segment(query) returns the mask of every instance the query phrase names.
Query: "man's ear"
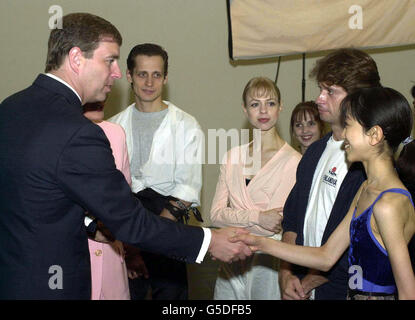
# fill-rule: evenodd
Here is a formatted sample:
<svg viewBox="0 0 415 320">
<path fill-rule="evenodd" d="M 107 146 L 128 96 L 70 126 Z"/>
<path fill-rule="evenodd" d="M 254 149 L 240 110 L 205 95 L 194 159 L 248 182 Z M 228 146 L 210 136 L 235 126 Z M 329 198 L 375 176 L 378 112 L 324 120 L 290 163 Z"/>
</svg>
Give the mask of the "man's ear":
<svg viewBox="0 0 415 320">
<path fill-rule="evenodd" d="M 373 146 L 378 144 L 384 140 L 384 135 L 383 131 L 381 127 L 377 125 L 375 125 L 368 131 L 369 141 L 369 143 Z"/>
<path fill-rule="evenodd" d="M 80 69 L 85 58 L 82 51 L 79 47 L 74 47 L 72 48 L 71 48 L 68 54 L 68 62 L 71 69 L 77 74 L 79 74 Z"/>
<path fill-rule="evenodd" d="M 132 81 L 132 76 L 129 69 L 126 70 L 126 76 L 127 80 L 131 85 Z"/>
<path fill-rule="evenodd" d="M 167 84 L 168 78 L 168 74 L 167 74 L 164 76 L 163 85 Z"/>
</svg>

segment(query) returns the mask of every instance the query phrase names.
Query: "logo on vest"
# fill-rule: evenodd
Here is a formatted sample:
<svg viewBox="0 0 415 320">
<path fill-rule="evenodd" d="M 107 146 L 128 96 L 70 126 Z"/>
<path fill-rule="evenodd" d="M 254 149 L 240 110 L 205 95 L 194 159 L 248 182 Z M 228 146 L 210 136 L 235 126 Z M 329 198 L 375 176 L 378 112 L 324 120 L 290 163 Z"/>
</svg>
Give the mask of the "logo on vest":
<svg viewBox="0 0 415 320">
<path fill-rule="evenodd" d="M 337 181 L 337 176 L 336 172 L 337 168 L 335 167 L 333 167 L 333 168 L 329 170 L 329 174 L 327 174 L 323 175 L 323 182 L 333 187 L 336 187 Z"/>
</svg>

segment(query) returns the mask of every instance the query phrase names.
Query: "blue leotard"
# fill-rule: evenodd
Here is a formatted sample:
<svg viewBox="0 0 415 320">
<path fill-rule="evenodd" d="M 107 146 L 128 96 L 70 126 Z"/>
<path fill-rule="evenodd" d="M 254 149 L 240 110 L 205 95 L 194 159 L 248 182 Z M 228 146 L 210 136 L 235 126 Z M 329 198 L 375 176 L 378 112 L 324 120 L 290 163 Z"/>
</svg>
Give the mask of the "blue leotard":
<svg viewBox="0 0 415 320">
<path fill-rule="evenodd" d="M 383 190 L 369 208 L 356 218 L 356 207 L 350 225 L 350 237 L 349 260 L 349 266 L 359 266 L 363 274 L 363 288 L 357 289 L 361 291 L 379 293 L 394 294 L 397 290 L 390 261 L 387 252 L 374 236 L 370 226 L 370 221 L 375 203 L 379 200 L 384 193 L 389 192 L 399 193 L 408 196 L 413 206 L 412 198 L 409 192 L 403 189 L 398 188 Z"/>
</svg>

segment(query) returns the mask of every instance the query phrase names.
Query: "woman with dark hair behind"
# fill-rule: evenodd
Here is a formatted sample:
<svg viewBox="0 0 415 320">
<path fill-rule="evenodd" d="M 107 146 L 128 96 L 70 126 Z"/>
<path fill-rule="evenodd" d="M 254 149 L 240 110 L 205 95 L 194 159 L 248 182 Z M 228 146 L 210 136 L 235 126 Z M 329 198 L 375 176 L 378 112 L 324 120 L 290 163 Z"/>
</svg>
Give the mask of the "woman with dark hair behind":
<svg viewBox="0 0 415 320">
<path fill-rule="evenodd" d="M 90 253 L 92 289 L 91 296 L 91 300 L 130 300 L 129 286 L 128 282 L 127 271 L 124 255 L 124 250 L 123 243 L 113 238 L 112 234 L 105 227 L 99 220 L 94 239 L 88 239 Z M 127 182 L 131 185 L 131 181 L 129 161 L 126 143 L 126 139 L 124 131 L 122 127 L 104 120 L 104 102 L 84 104 L 83 108 L 84 116 L 96 124 L 101 127 L 109 141 L 114 157 L 116 168 L 122 172 Z"/>
<path fill-rule="evenodd" d="M 415 196 L 415 144 L 410 136 L 408 140 L 404 141 L 404 145 L 396 164 L 397 169 L 399 173 L 400 178 L 414 198 Z"/>
<path fill-rule="evenodd" d="M 304 154 L 307 148 L 314 142 L 318 140 L 323 137 L 324 127 L 324 122 L 320 119 L 317 104 L 313 101 L 307 101 L 298 103 L 291 114 L 290 127 L 292 146 L 302 154 Z"/>
</svg>

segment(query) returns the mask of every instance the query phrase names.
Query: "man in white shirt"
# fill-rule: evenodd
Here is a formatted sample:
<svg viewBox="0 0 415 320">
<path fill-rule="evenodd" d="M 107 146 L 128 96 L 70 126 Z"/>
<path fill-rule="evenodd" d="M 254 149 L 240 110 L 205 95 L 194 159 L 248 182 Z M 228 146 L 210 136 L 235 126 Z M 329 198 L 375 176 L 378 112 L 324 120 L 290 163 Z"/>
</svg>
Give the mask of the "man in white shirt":
<svg viewBox="0 0 415 320">
<path fill-rule="evenodd" d="M 168 79 L 168 54 L 163 48 L 156 44 L 147 43 L 135 46 L 131 51 L 127 59 L 127 78 L 134 94 L 134 103 L 108 120 L 122 126 L 126 132 L 132 180 L 132 190 L 141 201 L 146 208 L 163 217 L 176 221 L 187 220 L 188 211 L 200 205 L 200 193 L 202 185 L 202 173 L 201 160 L 203 143 L 201 129 L 196 119 L 170 102 L 162 100 L 163 89 Z M 131 299 L 143 299 L 150 286 L 153 300 L 162 299 L 187 299 L 187 276 L 185 263 L 157 255 L 143 252 L 141 254 L 147 268 L 133 270 L 134 266 L 127 261 L 130 271 L 130 283 Z M 130 248 L 127 257 L 132 255 Z M 140 277 L 140 272 L 144 279 Z"/>
<path fill-rule="evenodd" d="M 316 101 L 319 110 L 320 118 L 331 126 L 332 131 L 309 147 L 303 157 L 297 169 L 297 181 L 288 198 L 284 207 L 283 236 L 283 242 L 308 246 L 321 246 L 340 223 L 347 212 L 354 196 L 364 179 L 364 171 L 360 163 L 348 164 L 342 147 L 343 141 L 342 135 L 343 129 L 340 123 L 340 104 L 347 94 L 352 92 L 358 88 L 380 86 L 380 80 L 376 64 L 372 58 L 364 52 L 354 49 L 338 49 L 318 61 L 311 74 L 317 80 L 320 90 L 320 94 Z M 348 269 L 347 254 L 344 254 L 340 260 L 329 272 L 322 274 L 315 270 L 293 270 L 298 268 L 286 262 L 282 262 L 279 278 L 283 299 L 346 299 L 347 293 Z"/>
</svg>

